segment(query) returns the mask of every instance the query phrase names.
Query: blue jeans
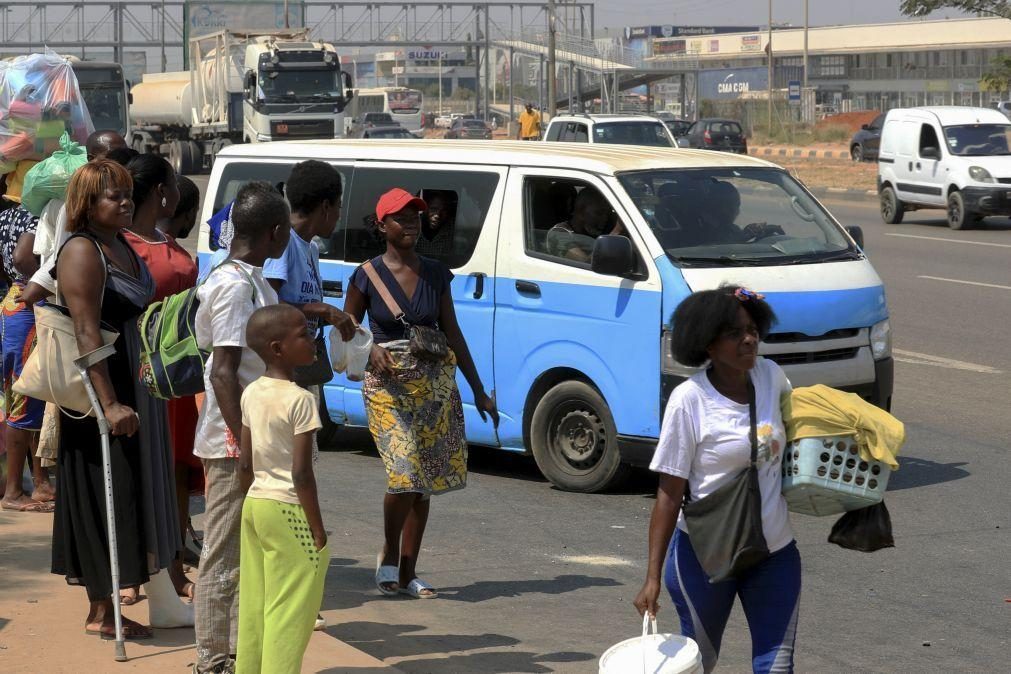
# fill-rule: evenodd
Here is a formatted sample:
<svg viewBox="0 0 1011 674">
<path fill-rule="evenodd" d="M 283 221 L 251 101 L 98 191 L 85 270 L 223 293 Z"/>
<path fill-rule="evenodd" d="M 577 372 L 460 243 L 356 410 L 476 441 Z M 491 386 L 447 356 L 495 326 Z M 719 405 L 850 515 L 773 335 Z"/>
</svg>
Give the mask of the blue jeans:
<svg viewBox="0 0 1011 674">
<path fill-rule="evenodd" d="M 779 550 L 739 578 L 715 584 L 710 583 L 695 554 L 688 535 L 678 528 L 668 551 L 665 572 L 665 582 L 679 616 L 682 634 L 695 640 L 700 648 L 706 673 L 711 672 L 716 666 L 724 631 L 736 597 L 740 597 L 752 639 L 752 667 L 755 674 L 793 672 L 793 657 L 801 584 L 801 560 L 795 541 Z"/>
</svg>

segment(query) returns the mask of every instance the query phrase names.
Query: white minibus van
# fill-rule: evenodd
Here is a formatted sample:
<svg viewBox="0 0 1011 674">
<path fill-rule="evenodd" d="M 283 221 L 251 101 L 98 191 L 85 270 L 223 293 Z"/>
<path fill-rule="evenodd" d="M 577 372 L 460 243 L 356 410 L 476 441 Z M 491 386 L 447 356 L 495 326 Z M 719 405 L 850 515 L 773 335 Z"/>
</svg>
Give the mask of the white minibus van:
<svg viewBox="0 0 1011 674">
<path fill-rule="evenodd" d="M 544 476 L 563 489 L 597 492 L 620 478 L 627 465 L 648 465 L 659 432 L 662 412 L 671 390 L 694 371 L 673 360 L 669 341 L 673 309 L 691 292 L 737 282 L 764 294 L 780 318 L 760 352 L 782 365 L 795 386 L 822 383 L 857 393 L 886 409 L 891 403 L 893 371 L 888 313 L 882 282 L 859 247 L 860 231 L 847 232 L 802 185 L 776 165 L 747 156 L 704 151 L 555 143 L 371 140 L 292 142 L 231 146 L 217 155 L 204 203 L 203 221 L 227 204 L 246 181 L 284 182 L 295 163 L 307 159 L 327 160 L 343 175 L 344 193 L 340 223 L 331 240 L 322 242 L 321 263 L 325 299 L 341 307 L 350 274 L 360 264 L 385 250 L 369 226 L 379 195 L 396 186 L 426 198 L 438 194 L 455 204 L 453 244 L 435 251 L 418 250 L 444 262 L 453 270 L 452 292 L 459 320 L 485 387 L 495 390 L 502 419 L 497 432 L 477 415 L 468 385 L 461 385 L 469 443 L 533 454 Z M 593 241 L 592 262 L 578 262 L 548 245 L 548 230 L 569 219 L 576 195 L 587 189 L 603 195 L 609 222 L 624 225 L 624 236 L 601 235 Z M 338 374 L 325 388 L 325 415 L 332 426 L 367 426 L 360 385 Z M 202 259 L 211 253 L 206 225 L 200 239 Z"/>
</svg>

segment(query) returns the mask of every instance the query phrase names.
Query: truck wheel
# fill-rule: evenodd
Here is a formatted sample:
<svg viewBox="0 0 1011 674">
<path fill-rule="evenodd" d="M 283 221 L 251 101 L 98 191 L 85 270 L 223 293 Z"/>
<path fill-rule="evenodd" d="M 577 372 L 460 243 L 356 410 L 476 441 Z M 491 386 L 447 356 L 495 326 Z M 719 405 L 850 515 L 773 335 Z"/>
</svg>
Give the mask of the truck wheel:
<svg viewBox="0 0 1011 674">
<path fill-rule="evenodd" d="M 883 221 L 887 224 L 901 224 L 905 210 L 905 206 L 898 198 L 891 186 L 885 185 L 880 192 L 880 210 Z"/>
<path fill-rule="evenodd" d="M 862 147 L 859 143 L 853 145 L 851 149 L 851 157 L 852 161 L 859 163 L 864 161 L 864 152 Z"/>
<path fill-rule="evenodd" d="M 951 192 L 948 196 L 947 203 L 947 221 L 950 228 L 954 230 L 959 230 L 968 229 L 971 224 L 976 220 L 975 216 L 966 212 L 964 199 L 960 192 L 956 190 Z"/>
<path fill-rule="evenodd" d="M 168 159 L 175 173 L 180 174 L 184 174 L 182 163 L 182 142 L 173 139 L 169 145 L 169 155 Z"/>
<path fill-rule="evenodd" d="M 586 383 L 578 381 L 565 381 L 551 388 L 538 402 L 530 423 L 531 449 L 536 462 L 543 475 L 560 489 L 578 492 L 599 492 L 623 479 L 627 473 L 627 466 L 622 465 L 618 448 L 616 427 L 607 405 L 599 393 Z"/>
<path fill-rule="evenodd" d="M 182 169 L 180 172 L 185 175 L 198 174 L 202 172 L 203 162 L 201 148 L 195 141 L 182 141 L 180 144 L 181 157 L 180 164 Z"/>
</svg>

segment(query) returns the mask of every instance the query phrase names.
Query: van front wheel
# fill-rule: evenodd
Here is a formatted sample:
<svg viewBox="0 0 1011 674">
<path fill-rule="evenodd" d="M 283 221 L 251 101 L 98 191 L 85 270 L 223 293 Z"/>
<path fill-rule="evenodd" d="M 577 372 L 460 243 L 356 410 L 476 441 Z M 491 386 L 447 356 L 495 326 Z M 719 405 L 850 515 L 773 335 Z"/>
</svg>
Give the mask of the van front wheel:
<svg viewBox="0 0 1011 674">
<path fill-rule="evenodd" d="M 954 230 L 962 230 L 967 229 L 977 220 L 977 216 L 966 212 L 964 199 L 960 192 L 956 190 L 951 192 L 948 196 L 947 203 L 947 221 L 950 228 Z"/>
<path fill-rule="evenodd" d="M 901 224 L 905 209 L 903 204 L 898 198 L 894 190 L 891 186 L 885 185 L 880 192 L 880 213 L 885 224 Z"/>
<path fill-rule="evenodd" d="M 600 394 L 588 384 L 578 381 L 567 381 L 554 386 L 539 401 L 532 416 L 530 430 L 531 448 L 536 462 L 543 475 L 556 486 L 567 491 L 584 492 L 599 492 L 623 479 L 627 472 L 627 467 L 622 465 L 618 448 L 616 426 L 606 403 Z"/>
</svg>

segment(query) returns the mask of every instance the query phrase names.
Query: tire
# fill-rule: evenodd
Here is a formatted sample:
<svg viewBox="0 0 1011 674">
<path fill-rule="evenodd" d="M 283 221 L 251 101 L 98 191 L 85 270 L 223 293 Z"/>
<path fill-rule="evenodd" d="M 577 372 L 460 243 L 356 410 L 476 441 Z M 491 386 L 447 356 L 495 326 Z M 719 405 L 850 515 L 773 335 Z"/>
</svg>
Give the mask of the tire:
<svg viewBox="0 0 1011 674">
<path fill-rule="evenodd" d="M 905 205 L 898 198 L 891 186 L 886 185 L 881 190 L 879 195 L 880 203 L 880 211 L 882 219 L 886 224 L 901 224 L 905 211 Z"/>
<path fill-rule="evenodd" d="M 865 161 L 864 151 L 861 145 L 858 143 L 852 146 L 850 152 L 852 161 L 859 163 Z"/>
<path fill-rule="evenodd" d="M 582 381 L 567 381 L 553 386 L 538 402 L 531 419 L 529 434 L 533 456 L 542 474 L 558 488 L 568 491 L 592 493 L 601 491 L 622 481 L 629 469 L 621 463 L 615 424 L 605 401 L 595 389 Z"/>
<path fill-rule="evenodd" d="M 192 141 L 184 141 L 180 142 L 181 156 L 180 162 L 182 169 L 181 173 L 185 175 L 190 175 L 202 173 L 203 164 L 203 160 L 201 148 L 196 142 Z"/>
<path fill-rule="evenodd" d="M 976 215 L 966 212 L 965 202 L 963 197 L 959 191 L 955 190 L 948 194 L 946 214 L 949 227 L 954 230 L 961 230 L 968 229 L 976 220 Z"/>
<path fill-rule="evenodd" d="M 334 423 L 329 413 L 325 395 L 325 387 L 320 387 L 319 408 L 319 413 L 322 426 L 317 433 L 317 443 L 321 451 L 339 449 L 335 445 L 341 428 L 338 424 Z"/>
<path fill-rule="evenodd" d="M 175 173 L 180 174 L 184 174 L 182 163 L 182 142 L 174 139 L 169 145 L 169 155 L 168 159 Z"/>
</svg>

